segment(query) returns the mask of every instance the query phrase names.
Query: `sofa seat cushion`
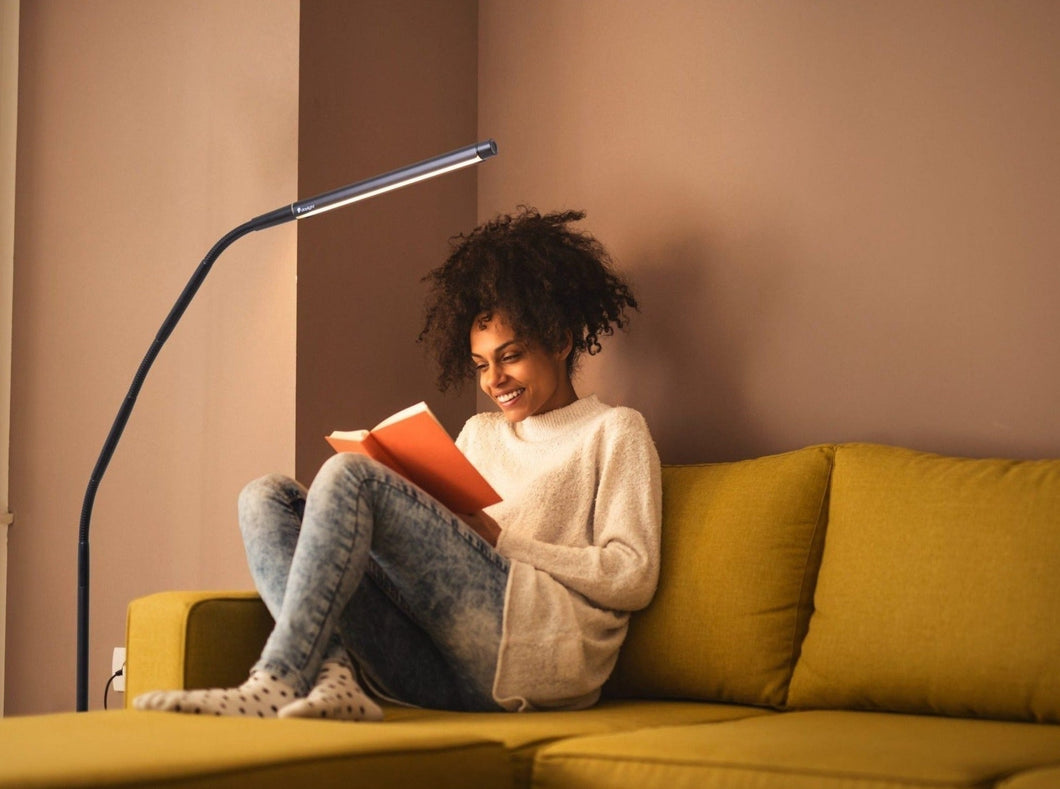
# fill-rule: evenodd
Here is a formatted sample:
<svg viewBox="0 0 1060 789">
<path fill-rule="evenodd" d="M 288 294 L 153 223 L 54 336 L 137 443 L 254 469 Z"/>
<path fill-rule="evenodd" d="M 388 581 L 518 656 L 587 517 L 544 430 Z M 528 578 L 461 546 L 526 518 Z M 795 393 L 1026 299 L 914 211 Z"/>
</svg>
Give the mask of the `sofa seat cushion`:
<svg viewBox="0 0 1060 789">
<path fill-rule="evenodd" d="M 575 712 L 489 713 L 462 713 L 390 707 L 385 708 L 386 720 L 383 725 L 399 728 L 406 723 L 434 722 L 445 726 L 446 732 L 486 737 L 500 741 L 508 750 L 512 760 L 516 788 L 529 786 L 532 763 L 538 749 L 559 739 L 628 731 L 681 724 L 706 723 L 778 714 L 769 710 L 753 707 L 678 701 L 607 700 L 592 708 Z"/>
<path fill-rule="evenodd" d="M 809 629 L 790 685 L 789 706 L 801 708 L 853 708 L 1060 722 L 1060 571 L 1060 461 L 1027 461 L 954 458 L 877 445 L 842 445 L 836 450 L 827 533 Z"/>
<path fill-rule="evenodd" d="M 634 733 L 566 740 L 540 750 L 533 770 L 534 789 L 706 789 L 738 786 L 759 789 L 929 789 L 986 787 L 1014 772 L 1054 763 L 1060 758 L 1060 726 L 1053 725 L 846 711 L 791 712 L 724 723 L 659 728 Z"/>
<path fill-rule="evenodd" d="M 663 467 L 663 517 L 661 569 L 658 590 L 649 608 L 632 616 L 628 635 L 606 694 L 611 696 L 681 698 L 782 707 L 795 661 L 809 620 L 824 533 L 833 448 L 818 446 L 772 456 L 737 462 Z"/>
<path fill-rule="evenodd" d="M 511 767 L 504 747 L 483 736 L 424 723 L 395 726 L 300 720 L 252 720 L 195 716 L 154 712 L 110 712 L 70 713 L 0 719 L 0 787 L 85 787 L 158 786 L 203 789 L 318 787 L 510 787 Z"/>
</svg>

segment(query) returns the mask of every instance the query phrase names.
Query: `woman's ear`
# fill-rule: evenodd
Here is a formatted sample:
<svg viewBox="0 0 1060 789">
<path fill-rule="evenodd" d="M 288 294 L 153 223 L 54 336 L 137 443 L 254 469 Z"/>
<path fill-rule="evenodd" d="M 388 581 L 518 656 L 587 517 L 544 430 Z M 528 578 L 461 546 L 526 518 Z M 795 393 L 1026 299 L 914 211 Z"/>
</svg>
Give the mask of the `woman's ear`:
<svg viewBox="0 0 1060 789">
<path fill-rule="evenodd" d="M 565 361 L 568 359 L 573 349 L 573 340 L 572 333 L 569 329 L 564 331 L 564 343 L 557 352 L 557 356 L 561 359 Z"/>
</svg>

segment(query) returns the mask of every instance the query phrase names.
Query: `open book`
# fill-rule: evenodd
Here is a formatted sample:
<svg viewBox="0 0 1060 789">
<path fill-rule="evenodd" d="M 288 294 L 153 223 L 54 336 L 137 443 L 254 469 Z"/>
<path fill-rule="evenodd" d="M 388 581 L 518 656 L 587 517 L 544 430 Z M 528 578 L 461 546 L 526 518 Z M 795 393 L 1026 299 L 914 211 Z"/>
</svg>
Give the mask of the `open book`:
<svg viewBox="0 0 1060 789">
<path fill-rule="evenodd" d="M 355 452 L 367 455 L 386 465 L 430 494 L 454 513 L 471 513 L 501 501 L 500 497 L 457 447 L 454 441 L 425 403 L 421 402 L 393 415 L 370 430 L 334 431 L 326 439 L 336 452 Z"/>
</svg>

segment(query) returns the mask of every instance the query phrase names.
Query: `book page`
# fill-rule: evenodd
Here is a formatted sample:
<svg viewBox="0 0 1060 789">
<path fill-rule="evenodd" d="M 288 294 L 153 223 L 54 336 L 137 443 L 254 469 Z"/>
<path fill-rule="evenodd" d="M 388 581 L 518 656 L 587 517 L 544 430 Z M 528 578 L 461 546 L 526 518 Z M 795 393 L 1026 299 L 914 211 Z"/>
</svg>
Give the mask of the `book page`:
<svg viewBox="0 0 1060 789">
<path fill-rule="evenodd" d="M 388 417 L 378 424 L 372 430 L 377 430 L 421 413 L 427 413 L 433 419 L 437 420 L 425 402 L 421 401 Z"/>
<path fill-rule="evenodd" d="M 360 429 L 362 430 L 342 431 L 333 431 L 328 438 L 333 438 L 342 441 L 351 441 L 356 442 L 363 441 L 369 434 L 368 430 Z"/>
</svg>

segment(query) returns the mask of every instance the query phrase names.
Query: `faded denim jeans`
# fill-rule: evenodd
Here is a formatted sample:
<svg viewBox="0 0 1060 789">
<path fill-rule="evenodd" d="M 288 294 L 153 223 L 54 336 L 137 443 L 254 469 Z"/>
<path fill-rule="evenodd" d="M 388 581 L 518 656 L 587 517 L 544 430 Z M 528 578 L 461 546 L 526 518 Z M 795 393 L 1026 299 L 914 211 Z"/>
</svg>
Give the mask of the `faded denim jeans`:
<svg viewBox="0 0 1060 789">
<path fill-rule="evenodd" d="M 500 640 L 509 561 L 434 499 L 382 465 L 358 454 L 337 454 L 323 465 L 309 489 L 283 475 L 270 475 L 248 484 L 239 497 L 239 520 L 251 573 L 258 590 L 276 623 L 255 668 L 273 672 L 301 694 L 307 693 L 323 660 L 353 657 L 372 685 L 395 700 L 423 707 L 459 710 L 499 710 L 491 694 Z"/>
</svg>

